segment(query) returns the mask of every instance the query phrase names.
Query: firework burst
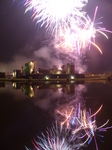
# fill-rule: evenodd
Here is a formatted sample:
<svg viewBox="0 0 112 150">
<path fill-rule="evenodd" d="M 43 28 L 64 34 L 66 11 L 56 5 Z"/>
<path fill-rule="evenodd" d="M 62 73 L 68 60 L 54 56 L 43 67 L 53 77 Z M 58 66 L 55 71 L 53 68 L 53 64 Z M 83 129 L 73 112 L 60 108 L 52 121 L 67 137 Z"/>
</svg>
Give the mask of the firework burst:
<svg viewBox="0 0 112 150">
<path fill-rule="evenodd" d="M 82 50 L 83 51 L 87 49 L 90 49 L 92 44 L 102 55 L 102 51 L 101 49 L 95 42 L 98 33 L 99 33 L 104 36 L 108 39 L 108 36 L 104 33 L 108 32 L 112 33 L 111 31 L 105 29 L 105 28 L 98 26 L 103 22 L 96 22 L 96 16 L 98 8 L 99 7 L 96 7 L 93 19 L 92 21 L 89 16 L 85 10 L 87 10 L 85 8 L 88 2 L 88 0 L 23 0 L 22 2 L 25 8 L 25 12 L 26 14 L 29 10 L 30 11 L 32 15 L 31 16 L 32 20 L 36 22 L 37 25 L 41 27 L 45 26 L 46 31 L 49 31 L 50 34 L 53 38 L 53 42 L 52 42 L 55 48 L 61 50 L 59 49 L 66 51 L 67 53 L 71 52 L 75 52 L 80 54 Z"/>
<path fill-rule="evenodd" d="M 48 129 L 47 128 L 46 134 L 42 133 L 40 138 L 39 136 L 36 142 L 35 138 L 32 142 L 33 145 L 36 150 L 52 150 L 50 149 L 55 150 L 72 150 L 72 145 L 71 147 L 70 142 L 69 131 L 67 129 L 63 129 L 62 125 L 58 130 L 57 122 L 55 127 L 53 124 L 52 128 Z M 26 149 L 28 149 L 27 146 Z"/>
<path fill-rule="evenodd" d="M 81 50 L 88 49 L 90 49 L 92 44 L 102 55 L 102 51 L 99 46 L 95 43 L 95 39 L 99 33 L 108 39 L 108 35 L 107 37 L 106 32 L 108 32 L 112 33 L 112 31 L 106 30 L 105 28 L 98 26 L 103 23 L 101 22 L 95 22 L 97 12 L 98 8 L 99 7 L 96 7 L 93 19 L 93 22 L 88 15 L 83 19 L 81 19 L 81 22 L 76 25 L 75 23 L 74 25 L 74 20 L 72 20 L 70 25 L 71 25 L 69 29 L 61 30 L 58 35 L 57 38 L 54 39 L 54 47 L 58 49 L 65 50 L 67 51 L 65 52 L 72 52 L 77 51 L 75 52 L 81 53 Z M 99 20 L 102 18 L 98 19 Z"/>
<path fill-rule="evenodd" d="M 72 20 L 75 20 L 75 24 L 79 24 L 81 19 L 81 18 L 85 18 L 85 11 L 84 13 L 83 9 L 86 5 L 88 1 L 89 0 L 25 0 L 27 1 L 23 1 L 24 5 L 26 9 L 25 8 L 25 13 L 29 11 L 32 11 L 32 14 L 31 18 L 36 21 L 36 23 L 40 24 L 41 28 L 43 26 L 45 26 L 46 30 L 48 30 L 52 33 L 56 35 L 57 31 L 59 31 L 61 29 L 67 29 L 71 26 L 69 26 Z"/>
<path fill-rule="evenodd" d="M 101 134 L 97 134 L 97 132 L 100 133 L 106 131 L 108 130 L 106 129 L 111 129 L 112 127 L 112 126 L 108 127 L 104 127 L 108 124 L 109 120 L 108 120 L 103 124 L 101 126 L 97 127 L 96 122 L 96 116 L 100 111 L 102 109 L 103 105 L 101 105 L 97 111 L 95 113 L 91 114 L 91 110 L 90 108 L 88 113 L 86 110 L 86 109 L 81 110 L 81 106 L 79 102 L 79 105 L 76 105 L 76 107 L 70 106 L 67 110 L 67 108 L 59 110 L 58 110 L 55 112 L 59 114 L 61 119 L 60 123 L 61 125 L 65 125 L 65 127 L 69 128 L 72 132 L 71 141 L 74 141 L 74 139 L 77 135 L 81 133 L 82 135 L 77 138 L 80 139 L 84 141 L 79 145 L 84 146 L 87 142 L 89 145 L 93 138 L 94 138 L 95 143 L 96 147 L 96 150 L 98 150 L 98 144 L 97 146 L 96 136 L 103 137 Z"/>
<path fill-rule="evenodd" d="M 97 127 L 96 122 L 96 114 L 98 114 L 102 108 L 103 105 L 101 105 L 99 109 L 93 114 L 91 114 L 91 110 L 90 108 L 88 113 L 86 110 L 84 110 L 82 111 L 80 117 L 78 118 L 77 119 L 79 123 L 79 126 L 72 131 L 74 132 L 72 132 L 74 135 L 78 132 L 83 130 L 85 133 L 86 134 L 84 134 L 80 137 L 78 138 L 81 139 L 85 139 L 83 138 L 87 137 L 85 141 L 82 143 L 80 144 L 82 145 L 86 144 L 87 142 L 89 145 L 93 138 L 94 138 L 96 149 L 97 150 L 98 150 L 98 147 L 96 139 L 96 134 L 97 136 L 96 132 L 103 132 L 108 130 L 106 129 L 111 129 L 112 127 L 112 126 L 108 127 L 103 128 L 105 127 L 103 126 L 106 126 L 108 124 L 109 120 L 108 120 L 103 124 L 101 126 Z M 102 135 L 98 134 L 99 137 L 103 137 Z"/>
</svg>

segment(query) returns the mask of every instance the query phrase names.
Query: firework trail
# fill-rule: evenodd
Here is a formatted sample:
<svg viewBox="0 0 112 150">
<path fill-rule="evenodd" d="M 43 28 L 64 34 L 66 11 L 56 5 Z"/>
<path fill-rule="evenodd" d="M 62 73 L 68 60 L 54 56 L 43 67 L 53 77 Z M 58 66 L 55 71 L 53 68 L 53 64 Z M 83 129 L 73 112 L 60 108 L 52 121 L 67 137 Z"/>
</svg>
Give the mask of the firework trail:
<svg viewBox="0 0 112 150">
<path fill-rule="evenodd" d="M 58 120 L 58 124 L 59 122 L 61 126 L 62 125 L 67 128 L 70 129 L 75 125 L 76 127 L 77 121 L 76 123 L 77 119 L 76 118 L 80 116 L 81 110 L 84 106 L 82 95 L 83 94 L 81 93 L 86 91 L 86 86 L 81 84 L 79 85 L 75 85 L 75 95 L 69 96 L 69 99 L 67 96 L 67 100 L 65 97 L 64 101 L 66 102 L 60 105 L 58 103 L 57 109 L 56 107 L 55 114 L 56 120 Z"/>
<path fill-rule="evenodd" d="M 72 26 L 68 29 L 62 30 L 58 35 L 56 39 L 55 37 L 54 46 L 55 48 L 64 50 L 68 52 L 72 52 L 77 51 L 75 52 L 80 53 L 82 52 L 80 51 L 88 48 L 89 50 L 92 44 L 102 55 L 102 51 L 99 46 L 95 43 L 95 39 L 98 33 L 99 33 L 104 36 L 108 39 L 108 37 L 105 33 L 105 32 L 109 32 L 112 33 L 112 31 L 107 30 L 104 28 L 97 25 L 99 25 L 103 23 L 101 22 L 95 22 L 97 12 L 98 8 L 99 7 L 96 7 L 93 19 L 93 22 L 88 15 L 87 15 L 86 19 L 82 20 L 83 21 L 79 24 L 78 25 L 74 24 L 74 20 L 72 20 L 71 25 Z M 101 19 L 100 17 L 99 21 Z"/>
<path fill-rule="evenodd" d="M 79 145 L 84 146 L 87 142 L 87 144 L 91 144 L 90 143 L 94 137 L 94 139 L 96 148 L 96 150 L 98 150 L 98 144 L 97 146 L 96 136 L 103 137 L 102 135 L 97 133 L 97 132 L 101 133 L 102 132 L 107 131 L 107 129 L 111 129 L 112 127 L 112 126 L 108 127 L 104 127 L 108 124 L 109 120 L 108 120 L 103 124 L 101 126 L 97 127 L 96 122 L 96 116 L 100 111 L 102 109 L 103 105 L 101 105 L 97 111 L 95 113 L 91 114 L 91 110 L 90 108 L 88 113 L 86 110 L 87 109 L 82 109 L 80 103 L 78 105 L 74 106 L 73 105 L 71 106 L 65 107 L 57 110 L 56 113 L 60 116 L 60 120 L 57 121 L 61 122 L 59 123 L 72 131 L 71 141 L 74 141 L 74 139 L 77 135 L 81 133 L 81 136 L 79 135 L 78 139 L 80 139 L 84 141 Z"/>
<path fill-rule="evenodd" d="M 90 18 L 86 13 L 87 12 L 83 11 L 88 2 L 88 0 L 41 0 L 27 0 L 23 2 L 26 9 L 25 12 L 32 11 L 32 19 L 39 23 L 41 27 L 45 25 L 46 30 L 48 30 L 55 35 L 54 42 L 55 48 L 64 49 L 65 49 L 69 52 L 73 51 L 75 50 L 79 52 L 83 49 L 89 48 L 90 50 L 91 45 L 95 46 L 102 55 L 102 51 L 100 48 L 96 43 L 95 45 L 95 39 L 98 32 L 107 38 L 109 37 L 104 33 L 107 32 L 112 32 L 104 28 L 95 26 L 101 24 L 101 22 L 95 23 L 96 16 L 98 8 L 99 7 L 96 7 L 93 19 L 93 22 Z"/>
<path fill-rule="evenodd" d="M 88 5 L 88 0 L 24 0 L 20 3 L 25 7 L 25 13 L 29 12 L 30 11 L 32 15 L 31 16 L 32 20 L 38 24 L 38 26 L 42 27 L 44 26 L 46 30 L 53 38 L 52 42 L 54 46 L 54 48 L 61 50 L 61 49 L 67 52 L 68 53 L 76 51 L 76 53 L 83 53 L 80 51 L 83 51 L 87 49 L 90 49 L 92 44 L 102 55 L 102 51 L 99 46 L 95 43 L 95 39 L 98 33 L 99 33 L 104 36 L 108 39 L 108 36 L 104 32 L 108 32 L 112 33 L 111 31 L 105 29 L 105 28 L 98 26 L 103 23 L 99 22 L 96 22 L 96 16 L 98 8 L 97 6 L 92 21 L 91 19 L 85 10 L 87 3 Z"/>
<path fill-rule="evenodd" d="M 80 145 L 83 145 L 87 143 L 88 143 L 89 145 L 93 138 L 94 138 L 96 149 L 97 150 L 98 150 L 98 147 L 96 139 L 96 134 L 97 136 L 96 132 L 98 131 L 99 132 L 103 132 L 108 130 L 106 129 L 111 129 L 112 127 L 112 126 L 108 127 L 103 128 L 105 127 L 103 126 L 106 126 L 108 124 L 109 120 L 108 120 L 103 124 L 101 126 L 97 127 L 96 122 L 96 116 L 100 111 L 101 110 L 103 105 L 101 105 L 99 109 L 93 114 L 91 114 L 91 110 L 90 108 L 88 113 L 86 110 L 81 111 L 80 116 L 81 117 L 77 117 L 77 119 L 79 123 L 79 127 L 75 128 L 72 133 L 75 135 L 76 133 L 83 130 L 85 133 L 86 134 L 84 134 L 80 137 L 78 138 L 81 139 L 79 138 L 84 139 L 86 137 L 87 137 L 86 140 Z M 98 134 L 99 137 L 103 137 L 102 135 Z"/>
<path fill-rule="evenodd" d="M 41 136 L 38 136 L 37 139 L 38 140 L 34 139 L 32 141 L 33 146 L 35 150 L 52 150 L 50 149 L 57 150 L 75 150 L 79 149 L 83 147 L 87 144 L 89 145 L 91 143 L 92 139 L 94 139 L 96 147 L 96 150 L 98 150 L 98 144 L 97 146 L 96 136 L 100 137 L 100 138 L 104 137 L 100 134 L 103 132 L 107 131 L 107 129 L 111 129 L 112 127 L 112 126 L 108 127 L 104 127 L 108 124 L 109 120 L 108 119 L 105 123 L 98 127 L 96 123 L 96 116 L 101 110 L 103 106 L 102 104 L 99 108 L 98 108 L 96 112 L 92 113 L 90 108 L 88 112 L 85 108 L 79 101 L 79 98 L 81 101 L 81 99 L 78 94 L 76 94 L 76 98 L 74 101 L 73 98 L 74 96 L 71 97 L 71 101 L 70 98 L 66 105 L 65 104 L 61 106 L 58 105 L 58 109 L 56 111 L 59 117 L 57 119 L 58 123 L 58 125 L 56 121 L 56 126 L 53 125 L 51 128 L 47 128 L 46 132 L 41 134 Z M 85 91 L 85 86 L 81 85 L 77 87 L 76 93 L 79 93 L 81 90 L 82 88 L 82 91 Z M 30 150 L 27 148 L 26 146 L 26 150 Z"/>
<path fill-rule="evenodd" d="M 92 139 L 94 139 L 96 148 L 96 150 L 98 150 L 98 144 L 97 146 L 96 136 L 102 138 L 103 138 L 103 135 L 100 133 L 107 131 L 107 130 L 112 128 L 112 126 L 108 127 L 104 127 L 108 124 L 109 120 L 108 119 L 105 123 L 98 127 L 96 124 L 96 116 L 101 110 L 103 106 L 103 105 L 100 106 L 97 111 L 92 114 L 90 108 L 89 111 L 86 111 L 86 109 L 82 109 L 81 105 L 80 103 L 73 107 L 73 106 L 66 108 L 68 107 L 61 109 L 57 110 L 57 112 L 60 116 L 61 123 L 58 119 L 58 123 L 60 122 L 61 125 L 59 127 L 56 121 L 56 126 L 52 125 L 52 127 L 47 129 L 45 133 L 41 133 L 41 136 L 38 136 L 36 141 L 36 139 L 32 139 L 33 149 L 38 150 L 52 150 L 50 149 L 57 150 L 75 150 L 79 149 L 83 147 L 87 144 L 89 145 L 91 143 Z M 25 146 L 26 150 L 31 150 L 26 147 Z"/>
</svg>

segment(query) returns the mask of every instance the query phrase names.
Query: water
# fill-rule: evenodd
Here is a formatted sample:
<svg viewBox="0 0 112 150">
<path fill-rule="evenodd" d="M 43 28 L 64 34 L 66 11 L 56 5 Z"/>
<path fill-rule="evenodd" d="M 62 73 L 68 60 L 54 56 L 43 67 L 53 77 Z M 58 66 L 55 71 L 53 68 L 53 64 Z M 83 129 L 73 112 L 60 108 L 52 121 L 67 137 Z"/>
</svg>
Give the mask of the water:
<svg viewBox="0 0 112 150">
<path fill-rule="evenodd" d="M 86 83 L 82 82 L 83 83 L 71 83 L 69 84 L 65 83 L 59 84 L 61 83 L 40 83 L 33 85 L 31 83 L 27 84 L 13 83 L 0 83 L 0 123 L 0 150 L 25 150 L 25 146 L 32 149 L 33 145 L 31 141 L 38 136 L 41 136 L 41 132 L 45 133 L 47 127 L 50 128 L 54 124 L 55 124 L 56 119 L 59 123 L 65 118 L 58 113 L 57 114 L 57 110 L 61 112 L 62 108 L 63 109 L 70 111 L 72 107 L 81 106 L 80 109 L 84 109 L 88 112 L 91 108 L 91 114 L 95 113 L 103 104 L 102 108 L 96 116 L 96 122 L 97 126 L 101 126 L 103 124 L 109 119 L 108 124 L 104 127 L 112 126 L 112 88 L 111 83 L 99 82 Z M 102 132 L 103 138 L 96 137 L 97 142 L 99 150 L 112 150 L 112 145 L 111 141 L 112 135 L 112 129 L 108 129 L 107 132 Z M 89 145 L 83 146 L 78 149 L 91 150 L 95 150 L 96 148 L 94 138 L 93 138 Z M 69 125 L 71 128 L 71 121 Z M 66 126 L 67 122 L 63 125 Z M 102 138 L 104 142 L 101 141 Z"/>
</svg>

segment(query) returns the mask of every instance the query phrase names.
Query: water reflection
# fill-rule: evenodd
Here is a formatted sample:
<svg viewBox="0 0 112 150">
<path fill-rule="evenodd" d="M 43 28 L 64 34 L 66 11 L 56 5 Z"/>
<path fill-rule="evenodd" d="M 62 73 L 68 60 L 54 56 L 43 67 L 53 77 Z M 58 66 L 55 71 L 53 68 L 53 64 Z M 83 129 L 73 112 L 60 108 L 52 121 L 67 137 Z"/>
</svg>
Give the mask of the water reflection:
<svg viewBox="0 0 112 150">
<path fill-rule="evenodd" d="M 56 82 L 56 83 L 45 82 L 38 84 L 27 84 L 14 82 L 13 84 L 13 88 L 17 90 L 18 89 L 22 89 L 22 90 L 25 94 L 26 95 L 30 97 L 35 98 L 37 97 L 37 90 L 50 89 L 54 90 L 53 91 L 53 92 L 60 91 L 67 94 L 67 95 L 74 94 L 75 92 L 75 84 L 67 84 L 65 83 L 61 84 Z"/>
<path fill-rule="evenodd" d="M 11 115 L 13 121 L 5 123 L 4 133 L 5 133 L 1 142 L 4 143 L 4 137 L 6 140 L 6 136 L 9 129 L 12 130 L 16 127 L 17 131 L 13 131 L 13 134 L 9 135 L 16 137 L 19 128 L 19 130 L 21 135 L 23 135 L 23 124 L 28 127 L 25 129 L 26 131 L 24 135 L 25 139 L 24 138 L 22 142 L 20 138 L 19 141 L 22 145 L 21 144 L 21 149 L 25 149 L 25 146 L 32 149 L 34 148 L 35 143 L 37 147 L 42 145 L 44 139 L 48 147 L 53 143 L 58 144 L 59 140 L 65 141 L 62 149 L 69 146 L 68 150 L 69 149 L 92 149 L 102 149 L 107 146 L 102 145 L 99 141 L 97 137 L 104 141 L 108 143 L 112 132 L 109 132 L 110 136 L 107 138 L 108 142 L 103 137 L 104 133 L 103 132 L 112 127 L 112 121 L 107 120 L 111 118 L 111 108 L 112 104 L 110 100 L 112 99 L 112 91 L 111 93 L 112 88 L 109 84 L 99 83 L 93 83 L 89 84 L 82 82 L 76 83 L 59 83 L 55 82 L 51 83 L 41 82 L 37 84 L 27 83 L 27 84 L 15 82 L 10 84 L 4 83 L 0 83 L 0 95 L 3 99 L 4 96 L 1 94 L 6 92 L 11 94 L 7 94 L 9 98 L 5 104 L 2 99 L 1 104 L 7 107 L 7 112 L 9 116 L 10 112 L 9 106 L 14 111 Z M 37 136 L 33 135 L 29 135 L 34 129 Z M 14 143 L 8 143 L 8 146 L 13 147 Z M 55 121 L 57 121 L 57 127 L 52 127 L 55 126 Z M 15 119 L 16 117 L 16 121 L 20 126 L 15 124 Z M 54 136 L 58 133 L 57 140 Z M 18 102 L 14 102 L 15 99 L 18 99 Z M 4 112 L 3 108 L 1 108 L 1 112 Z M 26 132 L 29 136 L 25 137 Z M 31 142 L 34 137 L 36 139 L 32 142 Z M 5 122 L 3 118 L 1 122 Z M 85 148 L 85 144 L 89 146 Z M 29 137 L 31 137 L 27 140 L 24 140 Z M 9 99 L 11 104 L 9 105 Z M 16 141 L 17 139 L 12 138 Z M 7 116 L 4 117 L 7 119 Z M 48 130 L 45 129 L 48 127 Z M 53 136 L 53 140 L 52 138 L 50 137 Z M 28 118 L 28 120 L 25 119 Z"/>
</svg>

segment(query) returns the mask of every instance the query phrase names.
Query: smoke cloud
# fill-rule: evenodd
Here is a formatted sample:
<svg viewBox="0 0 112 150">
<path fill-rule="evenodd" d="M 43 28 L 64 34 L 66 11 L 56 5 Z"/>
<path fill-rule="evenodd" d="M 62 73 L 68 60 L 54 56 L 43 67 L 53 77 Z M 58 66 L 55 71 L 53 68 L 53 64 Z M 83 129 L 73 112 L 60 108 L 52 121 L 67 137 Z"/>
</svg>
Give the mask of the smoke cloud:
<svg viewBox="0 0 112 150">
<path fill-rule="evenodd" d="M 17 69 L 21 70 L 21 66 L 22 66 L 27 62 L 31 61 L 31 59 L 26 57 L 22 55 L 16 55 L 13 57 L 13 61 L 11 61 L 8 63 L 1 63 L 0 61 L 0 71 L 3 72 L 7 72 L 7 71 L 11 72 L 16 69 Z"/>
</svg>

